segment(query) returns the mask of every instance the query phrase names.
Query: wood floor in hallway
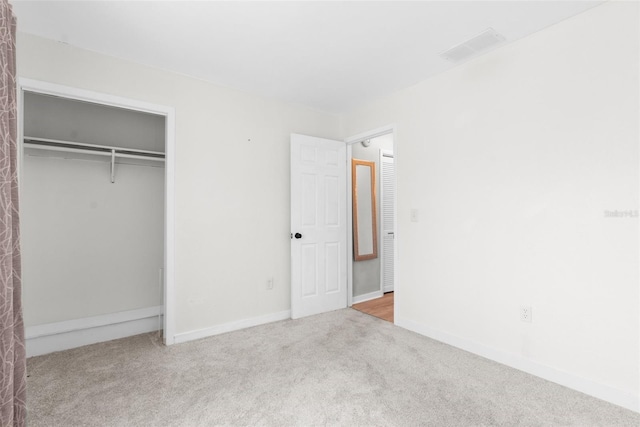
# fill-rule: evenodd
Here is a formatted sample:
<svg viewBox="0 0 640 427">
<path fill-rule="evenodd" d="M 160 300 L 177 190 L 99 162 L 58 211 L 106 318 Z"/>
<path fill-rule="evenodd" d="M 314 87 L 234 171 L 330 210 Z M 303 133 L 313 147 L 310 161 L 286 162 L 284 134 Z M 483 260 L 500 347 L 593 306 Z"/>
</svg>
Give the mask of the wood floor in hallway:
<svg viewBox="0 0 640 427">
<path fill-rule="evenodd" d="M 390 322 L 394 322 L 394 292 L 384 293 L 382 297 L 356 304 L 352 304 L 352 308 L 354 309 Z"/>
</svg>

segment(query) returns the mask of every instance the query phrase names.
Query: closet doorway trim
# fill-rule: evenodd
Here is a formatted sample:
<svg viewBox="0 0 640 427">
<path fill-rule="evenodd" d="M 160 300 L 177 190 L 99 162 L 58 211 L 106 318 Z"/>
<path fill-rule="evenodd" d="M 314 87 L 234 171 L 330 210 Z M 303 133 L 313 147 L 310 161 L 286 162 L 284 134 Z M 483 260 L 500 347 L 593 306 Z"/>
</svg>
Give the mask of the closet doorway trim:
<svg viewBox="0 0 640 427">
<path fill-rule="evenodd" d="M 22 179 L 22 169 L 24 130 L 24 93 L 29 92 L 88 102 L 135 111 L 164 116 L 165 120 L 165 218 L 164 277 L 164 304 L 163 337 L 165 345 L 170 345 L 175 343 L 175 242 L 174 226 L 175 222 L 175 109 L 172 107 L 154 104 L 136 100 L 35 80 L 23 78 L 18 78 L 18 127 L 19 155 L 18 174 Z"/>
</svg>

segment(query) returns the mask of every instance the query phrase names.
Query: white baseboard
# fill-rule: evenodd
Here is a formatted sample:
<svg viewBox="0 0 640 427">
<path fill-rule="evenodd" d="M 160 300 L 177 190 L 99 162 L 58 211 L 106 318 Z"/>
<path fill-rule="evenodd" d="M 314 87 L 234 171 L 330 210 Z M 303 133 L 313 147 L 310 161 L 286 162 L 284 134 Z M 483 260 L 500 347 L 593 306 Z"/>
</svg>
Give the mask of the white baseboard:
<svg viewBox="0 0 640 427">
<path fill-rule="evenodd" d="M 395 324 L 406 329 L 497 362 L 578 391 L 636 412 L 640 412 L 640 396 L 583 378 L 546 365 L 540 364 L 518 355 L 509 353 L 440 331 L 411 320 L 396 317 Z"/>
<path fill-rule="evenodd" d="M 357 296 L 352 297 L 352 304 L 355 304 L 363 302 L 382 297 L 384 295 L 382 291 L 377 291 L 373 292 Z"/>
<path fill-rule="evenodd" d="M 125 337 L 155 331 L 162 329 L 162 306 L 146 308 L 97 316 L 47 324 L 25 327 L 25 333 L 27 357 L 36 356 Z"/>
<path fill-rule="evenodd" d="M 291 318 L 291 310 L 286 310 L 288 311 L 277 312 L 253 318 L 246 319 L 218 325 L 212 327 L 181 333 L 175 335 L 175 343 L 177 344 L 208 337 L 238 330 Z"/>
</svg>

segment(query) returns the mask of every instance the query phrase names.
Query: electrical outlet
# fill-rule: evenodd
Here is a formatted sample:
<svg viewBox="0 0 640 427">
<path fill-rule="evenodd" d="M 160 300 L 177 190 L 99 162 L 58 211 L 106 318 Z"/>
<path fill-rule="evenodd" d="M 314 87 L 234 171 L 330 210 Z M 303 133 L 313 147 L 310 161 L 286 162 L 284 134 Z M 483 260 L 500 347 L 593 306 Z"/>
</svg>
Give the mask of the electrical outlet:
<svg viewBox="0 0 640 427">
<path fill-rule="evenodd" d="M 521 321 L 529 323 L 533 322 L 532 321 L 532 310 L 531 306 L 521 306 L 520 309 L 520 315 Z"/>
<path fill-rule="evenodd" d="M 269 278 L 267 281 L 267 290 L 272 290 L 274 287 L 274 280 L 273 278 Z"/>
</svg>

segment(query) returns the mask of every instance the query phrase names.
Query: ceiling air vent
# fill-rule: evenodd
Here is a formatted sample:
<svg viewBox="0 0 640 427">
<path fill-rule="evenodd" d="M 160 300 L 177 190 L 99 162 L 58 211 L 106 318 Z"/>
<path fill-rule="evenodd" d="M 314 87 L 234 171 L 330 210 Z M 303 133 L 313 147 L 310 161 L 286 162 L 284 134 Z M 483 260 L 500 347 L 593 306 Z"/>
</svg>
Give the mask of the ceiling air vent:
<svg viewBox="0 0 640 427">
<path fill-rule="evenodd" d="M 467 59 L 484 52 L 497 45 L 505 41 L 505 37 L 497 32 L 492 28 L 488 28 L 488 29 L 477 35 L 459 44 L 440 54 L 441 57 L 449 61 L 456 63 Z"/>
</svg>

